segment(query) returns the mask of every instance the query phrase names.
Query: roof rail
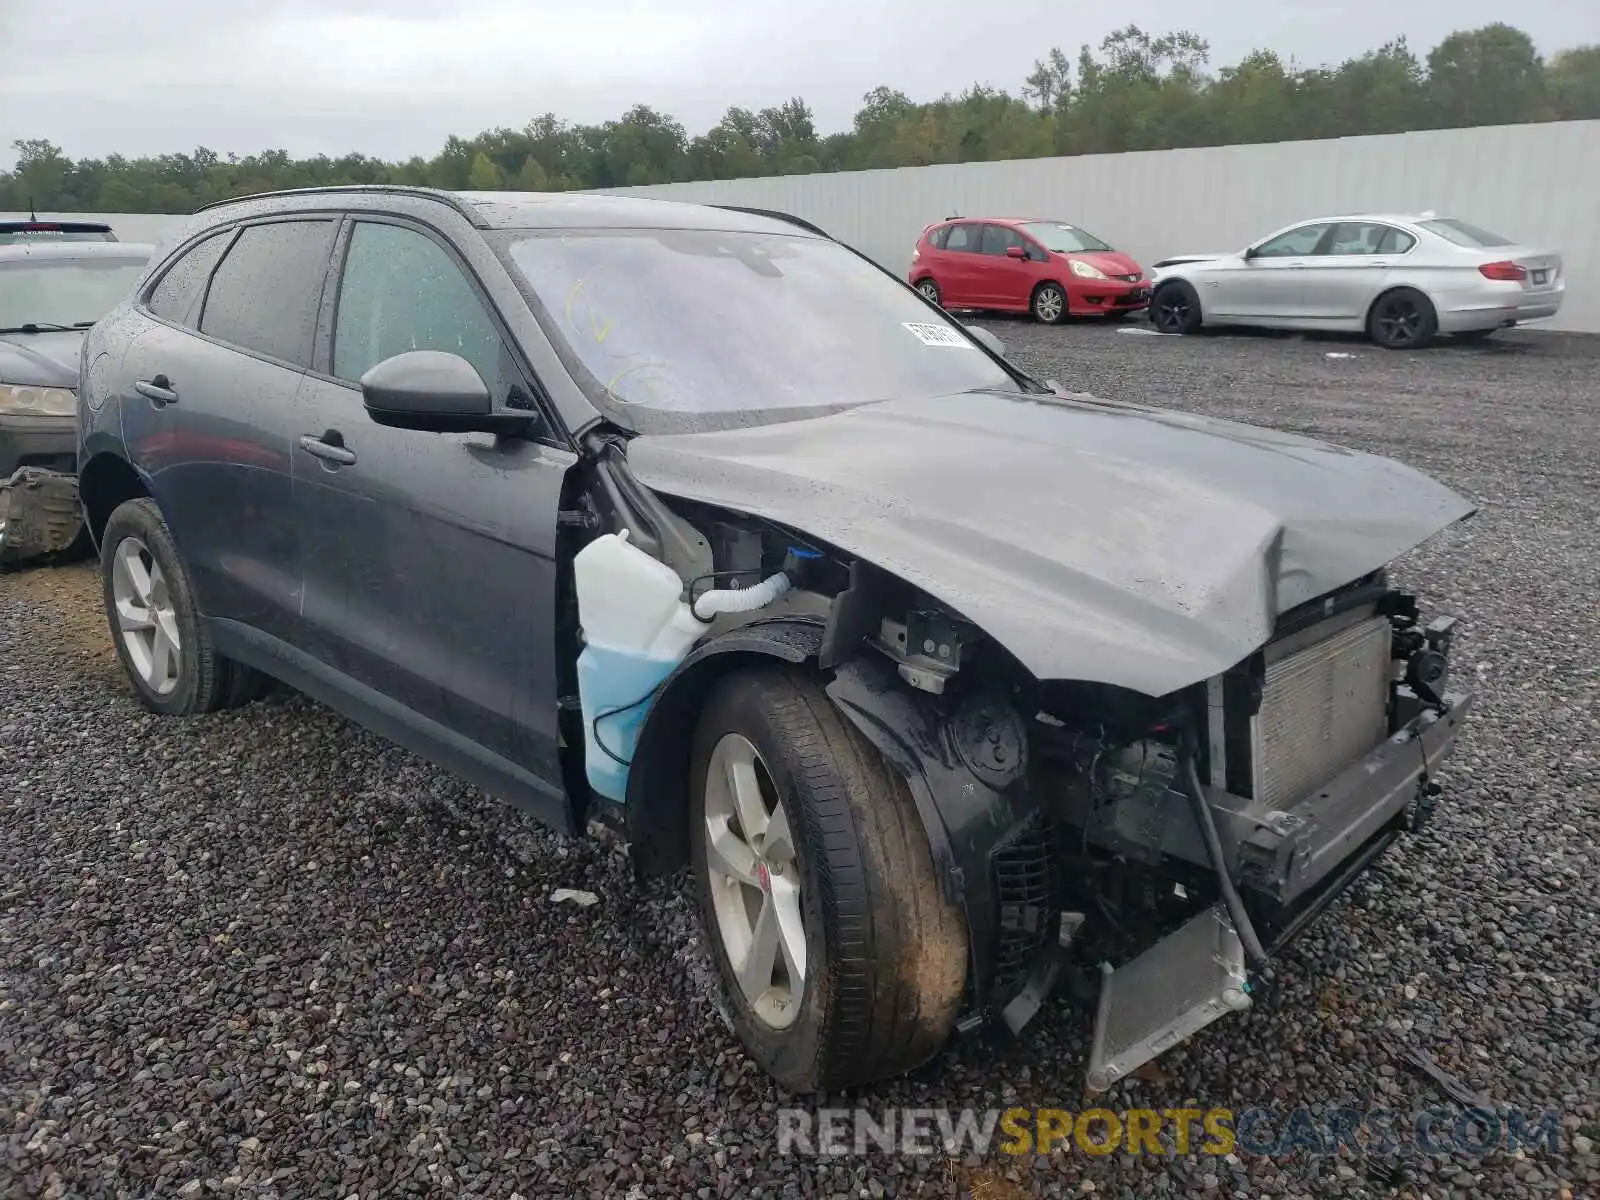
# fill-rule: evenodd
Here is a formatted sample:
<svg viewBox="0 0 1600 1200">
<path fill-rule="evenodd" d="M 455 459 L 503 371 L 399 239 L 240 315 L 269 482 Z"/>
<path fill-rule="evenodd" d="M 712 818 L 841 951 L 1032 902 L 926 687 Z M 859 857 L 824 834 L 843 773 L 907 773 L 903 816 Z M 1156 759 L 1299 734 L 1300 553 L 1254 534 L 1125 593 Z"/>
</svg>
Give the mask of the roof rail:
<svg viewBox="0 0 1600 1200">
<path fill-rule="evenodd" d="M 451 206 L 476 225 L 483 226 L 483 221 L 470 205 L 451 192 L 442 189 L 396 184 L 348 184 L 273 190 L 216 200 L 194 209 L 196 214 L 227 205 L 255 200 L 283 197 L 330 194 L 384 194 L 407 195 L 432 199 Z"/>
<path fill-rule="evenodd" d="M 712 207 L 727 211 L 732 211 L 769 218 L 798 226 L 828 240 L 835 240 L 821 228 L 810 222 L 790 214 L 773 210 L 731 205 L 709 205 Z"/>
</svg>

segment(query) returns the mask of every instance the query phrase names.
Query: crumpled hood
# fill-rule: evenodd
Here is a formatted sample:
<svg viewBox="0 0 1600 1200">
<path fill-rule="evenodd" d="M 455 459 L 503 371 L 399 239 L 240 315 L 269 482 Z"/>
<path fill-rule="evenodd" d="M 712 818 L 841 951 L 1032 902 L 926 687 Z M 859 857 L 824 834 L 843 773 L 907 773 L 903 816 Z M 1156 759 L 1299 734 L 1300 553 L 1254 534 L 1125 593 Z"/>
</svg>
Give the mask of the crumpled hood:
<svg viewBox="0 0 1600 1200">
<path fill-rule="evenodd" d="M 85 330 L 75 330 L 64 332 L 43 332 L 35 334 L 0 334 L 0 383 L 75 388 L 78 382 L 78 367 Z"/>
<path fill-rule="evenodd" d="M 641 481 L 662 492 L 780 521 L 903 578 L 984 629 L 1039 678 L 1105 682 L 1160 696 L 1229 669 L 1269 639 L 1277 616 L 1385 565 L 1476 508 L 1452 490 L 1395 461 L 1261 428 L 1083 396 L 975 393 L 865 405 L 835 415 L 723 432 L 638 437 L 629 444 L 628 461 Z"/>
</svg>

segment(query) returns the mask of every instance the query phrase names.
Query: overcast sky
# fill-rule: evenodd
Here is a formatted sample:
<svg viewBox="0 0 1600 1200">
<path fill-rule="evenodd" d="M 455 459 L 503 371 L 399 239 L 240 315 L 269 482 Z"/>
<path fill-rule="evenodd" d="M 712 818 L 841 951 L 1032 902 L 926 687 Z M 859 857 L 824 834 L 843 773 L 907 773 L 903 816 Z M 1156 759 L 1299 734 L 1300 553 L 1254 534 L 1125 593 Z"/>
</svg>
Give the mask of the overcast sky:
<svg viewBox="0 0 1600 1200">
<path fill-rule="evenodd" d="M 1452 30 L 1505 20 L 1528 32 L 1545 55 L 1564 46 L 1600 41 L 1600 5 L 1591 0 L 1222 0 L 1123 0 L 1107 5 L 1055 0 L 876 0 L 521 0 L 252 0 L 252 4 L 196 0 L 0 0 L 0 162 L 10 163 L 13 139 L 46 136 L 73 157 L 189 151 L 202 144 L 220 152 L 283 148 L 296 156 L 357 150 L 389 159 L 437 153 L 447 135 L 523 124 L 546 110 L 579 122 L 600 122 L 641 101 L 676 115 L 693 134 L 706 130 L 730 104 L 759 108 L 800 94 L 812 105 L 822 133 L 846 128 L 865 91 L 884 83 L 922 100 L 978 82 L 1016 90 L 1036 60 L 1057 44 L 1070 54 L 1130 21 L 1153 33 L 1188 27 L 1210 42 L 1214 68 L 1262 46 L 1308 65 L 1336 62 L 1404 34 L 1420 57 Z"/>
</svg>

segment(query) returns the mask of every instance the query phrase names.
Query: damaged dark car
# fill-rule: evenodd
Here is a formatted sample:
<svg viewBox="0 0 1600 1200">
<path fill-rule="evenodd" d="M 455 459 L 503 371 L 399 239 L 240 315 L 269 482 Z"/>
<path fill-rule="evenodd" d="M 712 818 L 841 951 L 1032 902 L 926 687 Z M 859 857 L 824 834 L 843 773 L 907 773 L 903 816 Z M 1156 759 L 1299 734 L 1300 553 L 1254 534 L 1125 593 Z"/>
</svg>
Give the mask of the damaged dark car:
<svg viewBox="0 0 1600 1200">
<path fill-rule="evenodd" d="M 177 717 L 247 703 L 272 676 L 573 835 L 597 819 L 624 829 L 640 874 L 689 873 L 738 1037 L 764 1070 L 793 1091 L 843 1088 L 915 1068 L 957 1035 L 1024 1030 L 1052 993 L 1075 981 L 1098 1008 L 1087 1085 L 1101 1090 L 1215 1020 L 1247 1007 L 1276 955 L 1393 842 L 1426 819 L 1472 698 L 1450 681 L 1453 617 L 1426 614 L 1386 574 L 1391 561 L 1473 513 L 1467 500 L 1403 464 L 1286 434 L 1072 393 L 1013 366 L 992 334 L 962 326 L 888 273 L 811 225 L 778 214 L 629 198 L 346 187 L 248 197 L 203 209 L 86 344 L 78 455 L 83 512 L 101 557 L 107 615 L 130 685 L 147 708 Z"/>
</svg>

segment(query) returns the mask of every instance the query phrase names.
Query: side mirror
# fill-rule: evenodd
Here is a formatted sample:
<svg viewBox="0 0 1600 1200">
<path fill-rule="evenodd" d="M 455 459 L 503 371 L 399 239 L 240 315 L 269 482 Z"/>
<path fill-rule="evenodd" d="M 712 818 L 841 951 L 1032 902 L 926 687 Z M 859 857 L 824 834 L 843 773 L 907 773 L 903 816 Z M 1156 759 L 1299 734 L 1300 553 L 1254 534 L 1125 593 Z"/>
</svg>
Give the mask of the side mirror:
<svg viewBox="0 0 1600 1200">
<path fill-rule="evenodd" d="M 1256 246 L 1250 246 L 1244 250 L 1242 257 L 1247 261 L 1255 259 L 1259 256 L 1259 248 Z"/>
<path fill-rule="evenodd" d="M 963 326 L 970 335 L 997 356 L 1004 357 L 1005 351 L 1004 343 L 997 336 L 987 329 L 971 325 Z"/>
<path fill-rule="evenodd" d="M 436 351 L 409 351 L 383 360 L 365 372 L 360 381 L 364 405 L 371 419 L 384 426 L 430 432 L 484 432 L 498 434 L 524 433 L 539 424 L 536 412 L 494 412 L 488 387 L 471 364 L 458 355 Z"/>
<path fill-rule="evenodd" d="M 1006 256 L 1013 259 L 1024 259 L 1028 255 L 1024 247 L 1016 245 L 1008 245 L 1005 250 Z"/>
</svg>

